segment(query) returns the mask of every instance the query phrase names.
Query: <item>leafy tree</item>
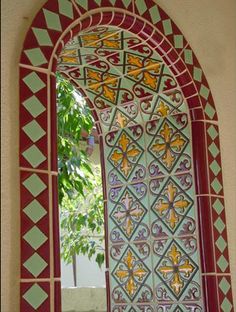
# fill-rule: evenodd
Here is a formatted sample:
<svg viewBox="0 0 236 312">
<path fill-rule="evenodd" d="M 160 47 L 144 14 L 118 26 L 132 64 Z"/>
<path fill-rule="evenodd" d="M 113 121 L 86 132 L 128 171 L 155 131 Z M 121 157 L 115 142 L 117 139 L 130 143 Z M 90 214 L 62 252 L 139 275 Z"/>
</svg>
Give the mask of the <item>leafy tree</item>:
<svg viewBox="0 0 236 312">
<path fill-rule="evenodd" d="M 104 239 L 103 235 L 104 227 L 103 204 L 101 172 L 100 167 L 92 164 L 81 144 L 82 138 L 82 131 L 86 131 L 89 135 L 94 125 L 94 121 L 90 110 L 85 101 L 71 84 L 59 74 L 57 74 L 57 92 L 58 114 L 58 160 L 59 176 L 58 180 L 61 229 L 61 252 L 63 260 L 68 263 L 72 262 L 75 254 L 80 254 L 87 255 L 89 259 L 94 255 L 100 268 L 104 261 L 104 250 L 102 246 Z"/>
</svg>

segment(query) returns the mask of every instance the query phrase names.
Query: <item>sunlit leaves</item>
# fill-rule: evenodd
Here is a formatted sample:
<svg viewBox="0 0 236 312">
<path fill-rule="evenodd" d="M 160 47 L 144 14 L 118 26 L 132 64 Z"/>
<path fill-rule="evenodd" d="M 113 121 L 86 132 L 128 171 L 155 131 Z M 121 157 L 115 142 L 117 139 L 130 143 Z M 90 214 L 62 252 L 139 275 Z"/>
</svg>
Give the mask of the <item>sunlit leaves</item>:
<svg viewBox="0 0 236 312">
<path fill-rule="evenodd" d="M 82 131 L 90 133 L 93 127 L 94 122 L 90 111 L 84 100 L 70 83 L 58 74 L 57 77 L 57 100 L 58 122 L 58 183 L 61 226 L 61 251 L 63 259 L 68 263 L 71 262 L 74 254 L 80 254 L 87 255 L 89 259 L 93 256 L 100 267 L 104 261 L 104 254 L 103 245 L 104 239 L 103 235 L 104 225 L 103 202 L 101 174 L 99 167 L 92 166 L 85 152 L 81 147 Z"/>
</svg>

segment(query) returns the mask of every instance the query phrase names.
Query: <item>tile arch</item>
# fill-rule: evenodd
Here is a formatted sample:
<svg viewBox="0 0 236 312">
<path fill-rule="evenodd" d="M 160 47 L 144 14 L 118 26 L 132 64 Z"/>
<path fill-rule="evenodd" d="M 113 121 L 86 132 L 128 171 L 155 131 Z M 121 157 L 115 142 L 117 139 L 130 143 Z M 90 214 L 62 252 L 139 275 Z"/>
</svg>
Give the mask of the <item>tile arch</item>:
<svg viewBox="0 0 236 312">
<path fill-rule="evenodd" d="M 230 307 L 229 311 L 233 311 L 232 300 L 225 220 L 222 176 L 217 115 L 210 89 L 200 65 L 188 43 L 176 25 L 154 1 L 109 0 L 78 0 L 74 1 L 62 0 L 55 1 L 49 0 L 36 16 L 26 37 L 20 63 L 20 84 L 21 92 L 20 99 L 22 104 L 20 108 L 21 121 L 20 125 L 21 137 L 20 164 L 21 174 L 22 256 L 22 268 L 21 272 L 22 282 L 22 311 L 59 311 L 60 287 L 59 283 L 60 272 L 58 264 L 55 259 L 58 254 L 58 237 L 52 233 L 57 233 L 57 202 L 56 193 L 51 191 L 56 189 L 56 145 L 51 146 L 51 142 L 55 141 L 55 109 L 53 105 L 55 101 L 55 78 L 53 73 L 55 69 L 56 55 L 54 47 L 58 45 L 58 52 L 62 49 L 64 44 L 78 32 L 93 25 L 108 25 L 123 27 L 131 26 L 139 30 L 138 35 L 158 52 L 169 67 L 181 88 L 188 106 L 191 120 L 194 170 L 198 208 L 200 235 L 201 239 L 202 275 L 205 297 L 206 311 L 225 311 Z M 27 271 L 25 259 L 33 261 L 35 254 L 41 265 L 32 277 L 32 272 Z M 36 244 L 29 245 L 25 238 L 30 228 L 38 232 L 39 240 Z M 37 130 L 38 137 L 29 136 L 26 129 Z M 54 249 L 54 255 L 47 259 L 48 251 L 50 247 Z M 213 288 L 217 296 L 213 298 L 208 297 Z M 35 220 L 35 209 L 42 212 Z M 35 302 L 34 297 L 36 293 L 40 301 Z M 212 308 L 212 298 L 214 303 Z"/>
</svg>

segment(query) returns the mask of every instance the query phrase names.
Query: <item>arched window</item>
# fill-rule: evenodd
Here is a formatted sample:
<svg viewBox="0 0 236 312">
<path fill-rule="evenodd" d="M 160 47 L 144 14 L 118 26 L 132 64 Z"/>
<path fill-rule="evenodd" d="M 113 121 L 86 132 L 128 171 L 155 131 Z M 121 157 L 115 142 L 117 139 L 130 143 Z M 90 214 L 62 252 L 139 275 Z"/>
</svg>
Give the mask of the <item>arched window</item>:
<svg viewBox="0 0 236 312">
<path fill-rule="evenodd" d="M 223 190 L 217 117 L 211 93 L 202 69 L 188 43 L 172 20 L 153 1 L 109 0 L 75 0 L 49 0 L 36 16 L 26 38 L 20 62 L 20 149 L 21 197 L 21 311 L 60 311 L 60 268 L 57 197 L 56 94 L 55 71 L 60 71 L 76 86 L 86 99 L 92 110 L 100 137 L 101 159 L 102 164 L 106 231 L 106 270 L 108 311 L 233 311 L 223 197 Z"/>
</svg>

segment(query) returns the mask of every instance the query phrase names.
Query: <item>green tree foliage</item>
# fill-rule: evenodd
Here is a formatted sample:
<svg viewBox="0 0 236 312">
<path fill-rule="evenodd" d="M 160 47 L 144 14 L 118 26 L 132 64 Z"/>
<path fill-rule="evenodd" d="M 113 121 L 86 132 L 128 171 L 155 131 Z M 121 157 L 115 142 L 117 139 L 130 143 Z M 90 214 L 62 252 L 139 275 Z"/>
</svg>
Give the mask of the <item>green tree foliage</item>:
<svg viewBox="0 0 236 312">
<path fill-rule="evenodd" d="M 58 126 L 58 163 L 59 175 L 58 179 L 59 199 L 61 227 L 61 254 L 64 261 L 68 263 L 72 262 L 74 254 L 81 254 L 86 255 L 90 258 L 94 255 L 99 266 L 104 262 L 104 250 L 102 246 L 104 239 L 104 221 L 101 170 L 99 166 L 96 166 L 91 163 L 85 151 L 81 145 L 81 134 L 83 130 L 89 134 L 93 127 L 94 121 L 90 111 L 84 100 L 70 83 L 58 74 L 57 79 Z"/>
</svg>

